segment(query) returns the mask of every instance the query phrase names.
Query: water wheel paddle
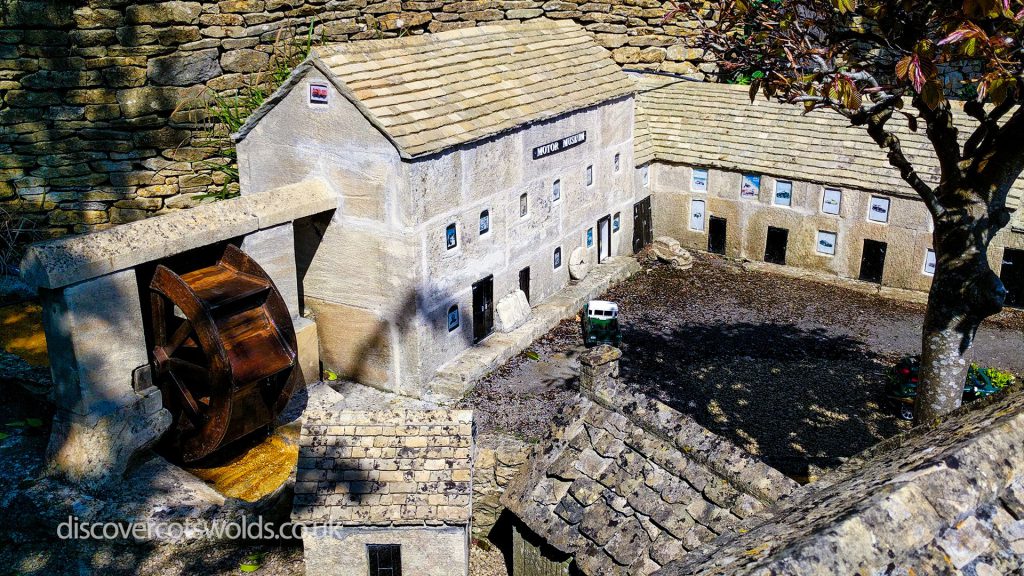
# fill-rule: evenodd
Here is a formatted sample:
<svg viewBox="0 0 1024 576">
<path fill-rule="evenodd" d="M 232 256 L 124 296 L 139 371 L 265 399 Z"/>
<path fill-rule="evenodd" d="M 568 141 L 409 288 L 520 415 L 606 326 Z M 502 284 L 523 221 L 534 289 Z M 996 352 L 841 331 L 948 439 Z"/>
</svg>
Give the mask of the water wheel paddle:
<svg viewBox="0 0 1024 576">
<path fill-rule="evenodd" d="M 164 405 L 173 415 L 174 423 L 163 441 L 168 450 L 185 462 L 193 462 L 211 454 L 221 447 L 261 429 L 268 429 L 285 407 L 301 375 L 297 367 L 295 333 L 286 304 L 270 278 L 256 262 L 235 246 L 228 245 L 219 261 L 214 265 L 179 275 L 163 265 L 159 265 L 150 284 L 154 342 L 152 358 L 156 380 L 161 391 Z"/>
</svg>

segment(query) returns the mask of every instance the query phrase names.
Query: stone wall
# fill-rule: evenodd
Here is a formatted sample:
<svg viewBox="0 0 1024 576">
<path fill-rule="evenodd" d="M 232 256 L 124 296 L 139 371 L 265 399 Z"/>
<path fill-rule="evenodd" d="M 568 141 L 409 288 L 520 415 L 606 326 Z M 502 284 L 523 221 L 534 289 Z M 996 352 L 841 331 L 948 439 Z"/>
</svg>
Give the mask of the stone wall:
<svg viewBox="0 0 1024 576">
<path fill-rule="evenodd" d="M 0 209 L 27 215 L 43 235 L 89 232 L 163 212 L 195 206 L 208 193 L 221 192 L 231 178 L 215 167 L 226 163 L 211 139 L 203 138 L 201 101 L 213 93 L 228 95 L 266 79 L 276 40 L 292 38 L 303 44 L 311 31 L 315 42 L 351 41 L 439 31 L 500 21 L 519 21 L 542 17 L 576 20 L 590 30 L 620 64 L 688 74 L 701 78 L 714 70 L 714 63 L 704 61 L 704 52 L 688 47 L 695 27 L 685 23 L 662 24 L 669 3 L 656 0 L 613 0 L 587 3 L 556 0 L 377 1 L 373 0 L 255 0 L 135 2 L 124 0 L 4 0 L 0 5 L 0 141 Z"/>
<path fill-rule="evenodd" d="M 477 453 L 473 477 L 473 520 L 472 527 L 473 535 L 478 538 L 486 538 L 496 523 L 504 508 L 500 503 L 500 498 L 508 484 L 528 458 L 532 445 L 508 436 L 489 434 L 478 437 Z"/>
</svg>

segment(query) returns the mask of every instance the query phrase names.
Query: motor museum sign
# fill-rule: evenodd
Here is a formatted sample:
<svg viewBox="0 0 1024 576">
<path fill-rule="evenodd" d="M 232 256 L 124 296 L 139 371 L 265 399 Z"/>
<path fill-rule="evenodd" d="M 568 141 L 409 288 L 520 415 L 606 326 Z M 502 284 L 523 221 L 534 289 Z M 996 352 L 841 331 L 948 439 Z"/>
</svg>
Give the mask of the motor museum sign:
<svg viewBox="0 0 1024 576">
<path fill-rule="evenodd" d="M 586 131 L 583 131 L 549 143 L 533 148 L 533 159 L 538 159 L 549 156 L 567 149 L 581 144 L 586 141 Z"/>
</svg>

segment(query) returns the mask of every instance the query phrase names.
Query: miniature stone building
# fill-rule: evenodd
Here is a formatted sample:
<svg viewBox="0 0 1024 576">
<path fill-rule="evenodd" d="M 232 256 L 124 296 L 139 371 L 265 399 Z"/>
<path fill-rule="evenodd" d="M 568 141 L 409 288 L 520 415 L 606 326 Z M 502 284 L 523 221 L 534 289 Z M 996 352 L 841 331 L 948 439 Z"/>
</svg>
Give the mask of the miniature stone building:
<svg viewBox="0 0 1024 576">
<path fill-rule="evenodd" d="M 564 414 L 502 497 L 502 503 L 520 519 L 513 546 L 513 576 L 565 573 L 557 568 L 571 564 L 588 576 L 645 575 L 724 534 L 764 518 L 773 505 L 797 489 L 795 482 L 665 405 L 630 392 L 615 380 L 619 350 L 603 345 L 582 356 L 581 400 Z"/>
<path fill-rule="evenodd" d="M 327 329 L 320 333 L 323 364 L 346 377 L 409 396 L 421 395 L 439 367 L 493 331 L 495 303 L 520 289 L 533 305 L 553 296 L 569 282 L 568 257 L 578 246 L 590 251 L 592 263 L 632 251 L 634 192 L 633 131 L 633 82 L 585 30 L 573 23 L 538 20 L 529 23 L 469 28 L 430 35 L 321 46 L 236 134 L 242 194 L 257 194 L 292 181 L 321 176 L 339 195 L 338 208 L 330 221 L 317 223 L 306 234 L 319 246 L 305 261 L 303 288 L 305 302 Z"/>
<path fill-rule="evenodd" d="M 769 521 L 664 567 L 656 576 L 787 574 L 795 576 L 826 574 L 888 574 L 904 576 L 915 574 L 979 575 L 1020 574 L 1024 565 L 1024 398 L 1018 388 L 968 405 L 944 417 L 938 425 L 920 426 L 909 433 L 886 440 L 851 459 L 833 473 L 803 488 Z"/>
<path fill-rule="evenodd" d="M 306 526 L 303 539 L 307 575 L 388 576 L 396 574 L 431 576 L 468 575 L 474 436 L 471 410 L 408 410 L 400 409 L 377 411 L 326 411 L 312 414 L 304 425 L 301 438 L 292 521 Z"/>
<path fill-rule="evenodd" d="M 665 76 L 643 75 L 637 99 L 635 155 L 638 166 L 650 161 L 656 234 L 675 237 L 686 248 L 723 253 L 731 257 L 791 265 L 912 290 L 928 290 L 934 270 L 930 215 L 920 199 L 862 127 L 852 127 L 841 115 L 827 112 L 804 114 L 800 107 L 759 98 L 752 104 L 746 86 L 690 82 Z M 1002 260 L 1016 262 L 1015 278 L 1024 268 L 1024 215 L 1018 209 L 1010 226 L 996 235 L 988 255 L 995 271 L 1000 272 Z M 938 184 L 938 166 L 923 130 L 914 133 L 896 118 L 888 126 L 896 129 L 908 156 L 927 182 Z M 1013 187 L 1007 206 L 1017 209 L 1024 187 L 1022 179 Z M 1012 279 L 1005 283 L 1012 288 L 1019 285 L 1024 304 L 1024 282 Z M 973 121 L 962 115 L 966 128 Z"/>
</svg>

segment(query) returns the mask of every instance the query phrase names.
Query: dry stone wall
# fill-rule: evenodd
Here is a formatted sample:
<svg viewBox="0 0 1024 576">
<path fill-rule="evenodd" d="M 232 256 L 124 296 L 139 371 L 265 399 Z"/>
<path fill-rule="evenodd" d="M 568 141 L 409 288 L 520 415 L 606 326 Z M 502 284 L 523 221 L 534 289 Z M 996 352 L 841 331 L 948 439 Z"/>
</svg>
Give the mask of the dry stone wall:
<svg viewBox="0 0 1024 576">
<path fill-rule="evenodd" d="M 222 192 L 232 178 L 217 167 L 229 162 L 206 135 L 203 104 L 214 93 L 225 97 L 266 80 L 273 56 L 290 38 L 301 44 L 311 36 L 315 42 L 354 41 L 440 31 L 505 21 L 516 22 L 537 18 L 572 19 L 586 27 L 620 64 L 704 77 L 715 69 L 700 50 L 689 47 L 695 27 L 683 22 L 662 23 L 670 3 L 659 0 L 610 0 L 606 2 L 571 2 L 563 0 L 439 0 L 435 1 L 363 0 L 255 0 L 132 2 L 125 0 L 0 0 L 0 210 L 26 216 L 40 232 L 50 236 L 93 231 L 167 211 L 192 207 L 210 193 Z"/>
</svg>

